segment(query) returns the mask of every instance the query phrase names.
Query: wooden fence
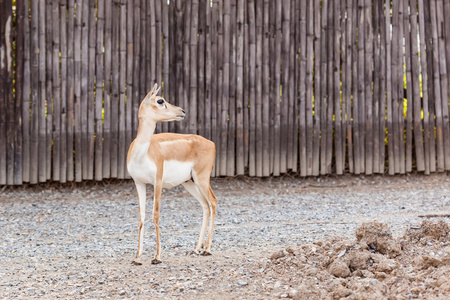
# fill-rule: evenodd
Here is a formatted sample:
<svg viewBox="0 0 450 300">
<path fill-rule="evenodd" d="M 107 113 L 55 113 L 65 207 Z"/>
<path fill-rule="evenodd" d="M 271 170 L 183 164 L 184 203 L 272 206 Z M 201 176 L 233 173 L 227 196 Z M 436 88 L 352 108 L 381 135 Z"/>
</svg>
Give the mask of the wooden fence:
<svg viewBox="0 0 450 300">
<path fill-rule="evenodd" d="M 188 116 L 183 122 L 160 124 L 156 130 L 199 134 L 214 141 L 217 148 L 214 176 L 245 174 L 252 176 L 276 176 L 291 171 L 304 176 L 351 173 L 357 174 L 422 172 L 427 173 L 450 169 L 449 87 L 450 57 L 450 17 L 450 1 L 436 0 L 310 0 L 217 0 L 134 0 L 72 0 L 20 1 L 0 0 L 0 184 L 36 183 L 51 180 L 63 182 L 111 178 L 127 178 L 125 154 L 137 130 L 137 110 L 141 100 L 155 82 L 163 85 L 162 94 L 168 101 L 185 109 Z"/>
</svg>

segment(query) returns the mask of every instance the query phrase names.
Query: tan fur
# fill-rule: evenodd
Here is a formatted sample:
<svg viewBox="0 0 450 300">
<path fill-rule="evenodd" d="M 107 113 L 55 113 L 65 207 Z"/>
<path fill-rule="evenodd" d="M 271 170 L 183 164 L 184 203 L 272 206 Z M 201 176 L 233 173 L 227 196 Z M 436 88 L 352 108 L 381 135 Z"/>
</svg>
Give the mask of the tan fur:
<svg viewBox="0 0 450 300">
<path fill-rule="evenodd" d="M 199 201 L 203 209 L 203 221 L 199 239 L 193 252 L 199 252 L 203 245 L 207 225 L 210 220 L 209 232 L 204 250 L 202 254 L 209 255 L 212 244 L 212 238 L 217 200 L 210 186 L 210 175 L 213 167 L 215 156 L 215 147 L 214 143 L 198 135 L 186 135 L 170 133 L 153 134 L 157 122 L 172 121 L 184 118 L 184 112 L 181 108 L 168 104 L 163 98 L 156 95 L 159 90 L 156 84 L 141 103 L 139 111 L 139 126 L 137 136 L 130 146 L 127 158 L 128 171 L 135 181 L 139 200 L 139 240 L 138 249 L 134 263 L 140 264 L 139 259 L 143 252 L 143 236 L 145 217 L 145 203 L 146 197 L 145 186 L 148 182 L 154 184 L 154 194 L 153 221 L 156 229 L 157 249 L 152 263 L 159 263 L 161 251 L 159 224 L 159 217 L 161 193 L 164 184 L 174 185 L 181 184 Z M 164 105 L 156 103 L 160 99 L 164 100 Z"/>
</svg>

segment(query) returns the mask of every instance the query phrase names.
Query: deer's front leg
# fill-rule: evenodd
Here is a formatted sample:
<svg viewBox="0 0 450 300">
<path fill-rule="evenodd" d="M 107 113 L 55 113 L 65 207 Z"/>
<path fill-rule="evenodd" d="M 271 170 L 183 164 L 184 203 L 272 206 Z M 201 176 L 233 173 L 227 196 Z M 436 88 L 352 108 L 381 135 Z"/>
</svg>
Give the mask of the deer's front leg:
<svg viewBox="0 0 450 300">
<path fill-rule="evenodd" d="M 140 183 L 135 183 L 137 191 L 139 202 L 139 233 L 138 248 L 136 256 L 134 260 L 133 259 L 133 264 L 140 265 L 142 264 L 139 260 L 143 252 L 143 248 L 144 228 L 145 219 L 146 197 L 146 184 Z"/>
<path fill-rule="evenodd" d="M 160 257 L 161 253 L 160 233 L 159 222 L 160 211 L 160 207 L 162 188 L 162 179 L 156 181 L 154 188 L 154 197 L 153 216 L 153 220 L 156 232 L 156 239 L 157 243 L 156 250 L 154 257 L 152 261 L 152 264 L 157 264 L 161 263 Z"/>
</svg>

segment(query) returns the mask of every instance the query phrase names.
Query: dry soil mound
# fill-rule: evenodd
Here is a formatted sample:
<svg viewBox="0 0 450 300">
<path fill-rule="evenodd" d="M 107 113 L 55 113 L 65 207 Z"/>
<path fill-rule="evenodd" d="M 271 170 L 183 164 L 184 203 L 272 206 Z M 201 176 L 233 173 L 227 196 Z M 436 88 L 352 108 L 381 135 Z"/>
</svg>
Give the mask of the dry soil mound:
<svg viewBox="0 0 450 300">
<path fill-rule="evenodd" d="M 410 227 L 401 238 L 394 238 L 387 225 L 376 221 L 362 224 L 356 231 L 356 240 L 344 240 L 340 238 L 334 238 L 301 247 L 297 249 L 289 248 L 273 254 L 269 263 L 264 272 L 274 278 L 288 283 L 290 287 L 285 296 L 297 299 L 412 299 L 416 298 L 433 299 L 440 297 L 447 300 L 450 295 L 450 231 L 447 223 L 441 220 L 437 222 L 424 221 L 419 225 Z"/>
</svg>

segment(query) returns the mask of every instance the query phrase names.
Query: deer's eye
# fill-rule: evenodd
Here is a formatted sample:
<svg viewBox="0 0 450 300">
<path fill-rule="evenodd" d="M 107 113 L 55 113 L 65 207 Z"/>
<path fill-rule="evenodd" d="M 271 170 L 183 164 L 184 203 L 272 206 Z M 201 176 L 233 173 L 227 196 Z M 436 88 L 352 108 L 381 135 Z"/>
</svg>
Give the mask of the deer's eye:
<svg viewBox="0 0 450 300">
<path fill-rule="evenodd" d="M 164 100 L 162 99 L 158 99 L 157 102 L 158 104 L 162 105 L 164 102 Z"/>
</svg>

